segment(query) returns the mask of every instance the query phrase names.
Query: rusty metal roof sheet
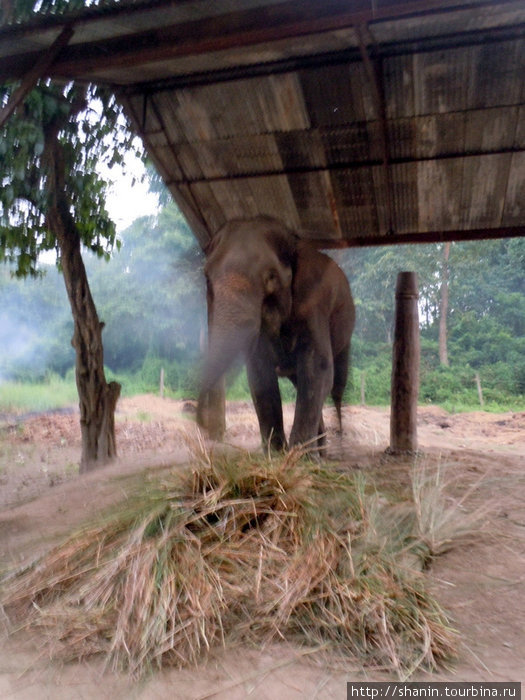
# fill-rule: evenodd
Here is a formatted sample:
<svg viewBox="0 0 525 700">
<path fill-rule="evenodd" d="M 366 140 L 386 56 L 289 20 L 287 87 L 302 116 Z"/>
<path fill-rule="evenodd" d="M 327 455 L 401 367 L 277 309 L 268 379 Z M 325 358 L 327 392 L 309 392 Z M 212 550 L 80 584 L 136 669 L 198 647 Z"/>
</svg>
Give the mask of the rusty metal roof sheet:
<svg viewBox="0 0 525 700">
<path fill-rule="evenodd" d="M 323 246 L 371 244 L 415 240 L 438 240 L 525 234 L 525 3 L 521 0 L 361 0 L 222 0 L 158 0 L 147 3 L 124 3 L 67 17 L 44 18 L 27 25 L 0 28 L 0 80 L 24 76 L 69 23 L 75 34 L 47 71 L 50 76 L 101 82 L 114 88 L 148 151 L 203 246 L 227 219 L 264 213 L 277 216 Z"/>
</svg>

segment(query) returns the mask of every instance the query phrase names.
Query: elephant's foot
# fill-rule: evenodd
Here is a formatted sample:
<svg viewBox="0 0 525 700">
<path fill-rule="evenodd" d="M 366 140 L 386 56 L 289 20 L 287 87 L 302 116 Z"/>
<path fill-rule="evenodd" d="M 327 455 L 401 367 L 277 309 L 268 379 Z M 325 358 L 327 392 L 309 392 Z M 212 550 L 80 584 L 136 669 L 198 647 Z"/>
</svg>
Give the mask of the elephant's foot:
<svg viewBox="0 0 525 700">
<path fill-rule="evenodd" d="M 272 452 L 281 453 L 287 450 L 287 442 L 285 437 L 284 432 L 271 430 L 269 437 L 263 437 L 262 442 L 263 450 L 266 452 Z"/>
</svg>

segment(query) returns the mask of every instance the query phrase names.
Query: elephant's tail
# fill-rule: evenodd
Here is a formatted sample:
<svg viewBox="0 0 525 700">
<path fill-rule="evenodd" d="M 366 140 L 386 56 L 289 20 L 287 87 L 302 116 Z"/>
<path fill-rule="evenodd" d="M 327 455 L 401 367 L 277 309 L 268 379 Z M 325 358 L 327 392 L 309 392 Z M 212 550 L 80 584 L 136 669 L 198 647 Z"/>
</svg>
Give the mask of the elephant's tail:
<svg viewBox="0 0 525 700">
<path fill-rule="evenodd" d="M 337 414 L 339 426 L 339 432 L 342 433 L 342 401 L 347 382 L 350 362 L 350 344 L 348 344 L 334 357 L 334 378 L 331 396 L 335 406 Z"/>
</svg>

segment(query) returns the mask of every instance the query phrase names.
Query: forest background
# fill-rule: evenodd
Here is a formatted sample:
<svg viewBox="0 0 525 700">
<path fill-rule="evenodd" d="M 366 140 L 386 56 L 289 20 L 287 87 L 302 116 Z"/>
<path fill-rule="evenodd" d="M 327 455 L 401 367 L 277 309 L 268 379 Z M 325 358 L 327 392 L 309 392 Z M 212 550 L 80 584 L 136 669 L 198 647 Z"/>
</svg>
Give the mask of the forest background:
<svg viewBox="0 0 525 700">
<path fill-rule="evenodd" d="M 523 410 L 525 403 L 525 238 L 444 244 L 392 246 L 344 250 L 331 253 L 348 276 L 356 303 L 357 323 L 352 342 L 352 367 L 346 402 L 385 405 L 389 402 L 395 283 L 398 271 L 411 270 L 418 272 L 421 339 L 421 403 L 437 403 L 452 412 L 480 407 L 480 386 L 485 410 Z M 197 397 L 200 358 L 206 331 L 206 310 L 202 269 L 204 257 L 176 206 L 161 199 L 157 215 L 138 218 L 120 234 L 121 246 L 115 246 L 109 261 L 85 253 L 86 270 L 100 318 L 105 324 L 103 339 L 107 377 L 121 382 L 124 395 L 158 390 L 162 367 L 166 394 L 188 399 Z M 23 403 L 24 388 L 35 394 L 37 387 L 47 387 L 44 409 L 76 400 L 72 341 L 73 324 L 61 274 L 53 264 L 42 264 L 40 278 L 16 279 L 7 265 L 0 266 L 0 407 L 4 411 Z M 228 380 L 230 399 L 250 398 L 245 373 L 237 369 Z M 283 379 L 282 389 L 285 400 L 294 400 L 293 386 Z"/>
</svg>

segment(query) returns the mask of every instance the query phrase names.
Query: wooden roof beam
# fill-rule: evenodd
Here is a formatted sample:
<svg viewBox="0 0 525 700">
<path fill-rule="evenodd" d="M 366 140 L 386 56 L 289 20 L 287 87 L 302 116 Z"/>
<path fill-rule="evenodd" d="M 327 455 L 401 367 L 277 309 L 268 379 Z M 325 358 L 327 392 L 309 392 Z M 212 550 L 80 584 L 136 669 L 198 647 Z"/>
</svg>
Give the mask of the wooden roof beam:
<svg viewBox="0 0 525 700">
<path fill-rule="evenodd" d="M 390 167 L 389 143 L 385 96 L 382 74 L 382 63 L 380 59 L 373 60 L 370 55 L 370 47 L 376 45 L 367 24 L 361 24 L 354 27 L 363 61 L 370 85 L 376 116 L 379 122 L 380 147 L 382 155 L 382 169 L 385 192 L 387 215 L 386 234 L 394 234 L 395 217 L 392 173 Z"/>
<path fill-rule="evenodd" d="M 29 92 L 33 89 L 40 78 L 44 77 L 57 57 L 70 40 L 74 32 L 73 28 L 68 25 L 62 31 L 50 47 L 41 55 L 39 59 L 23 78 L 20 85 L 15 89 L 7 103 L 0 111 L 0 129 L 17 108 L 22 103 Z"/>
<path fill-rule="evenodd" d="M 423 231 L 399 234 L 368 236 L 362 236 L 340 239 L 316 239 L 304 237 L 313 245 L 321 249 L 341 249 L 351 247 L 369 247 L 396 244 L 426 244 L 448 242 L 496 239 L 519 237 L 525 236 L 525 226 L 512 226 L 508 227 L 483 228 L 479 229 L 461 229 L 438 231 Z"/>
<path fill-rule="evenodd" d="M 187 220 L 200 245 L 204 249 L 211 239 L 211 235 L 195 201 L 189 184 L 186 188 L 186 196 L 181 189 L 182 183 L 174 183 L 171 174 L 160 160 L 155 156 L 155 149 L 150 140 L 151 132 L 147 132 L 147 113 L 148 109 L 147 100 L 151 99 L 150 107 L 159 123 L 161 132 L 166 132 L 166 126 L 164 120 L 153 99 L 145 95 L 143 99 L 142 114 L 138 114 L 132 103 L 123 95 L 119 95 L 125 111 L 137 133 L 145 144 L 150 157 L 166 185 L 170 191 L 177 205 Z M 169 147 L 173 158 L 179 170 L 181 170 L 178 160 L 178 156 L 174 145 L 170 143 Z"/>
<path fill-rule="evenodd" d="M 299 4 L 294 0 L 289 0 L 278 4 L 232 11 L 216 16 L 158 26 L 144 31 L 131 31 L 124 35 L 79 43 L 71 46 L 53 66 L 53 75 L 65 78 L 88 78 L 91 73 L 193 55 L 270 42 L 276 40 L 315 34 L 386 20 L 437 13 L 441 14 L 459 10 L 455 0 L 383 0 L 378 7 L 373 0 L 354 0 L 351 4 L 346 0 L 303 0 Z M 41 52 L 36 52 L 3 57 L 0 72 L 0 79 L 19 77 Z M 89 23 L 118 21 L 120 14 L 116 11 L 109 14 L 74 16 L 74 24 L 83 30 Z M 28 27 L 10 28 L 0 31 L 0 36 L 29 35 L 48 24 L 44 22 Z M 167 1 L 136 7 L 137 14 L 160 11 Z M 466 10 L 493 4 L 486 0 L 474 0 L 459 7 Z M 128 6 L 120 9 L 123 17 L 134 14 Z M 517 0 L 498 0 L 500 4 L 514 4 Z M 60 22 L 55 21 L 52 26 L 60 26 Z"/>
<path fill-rule="evenodd" d="M 287 176 L 334 171 L 349 170 L 358 170 L 383 166 L 383 160 L 375 159 L 369 160 L 341 161 L 334 163 L 319 165 L 305 165 L 291 166 L 274 169 L 264 169 L 257 171 L 250 171 L 244 170 L 221 175 L 190 177 L 185 177 L 173 180 L 173 184 L 184 185 L 192 185 L 206 183 L 213 183 L 247 179 L 254 179 L 285 175 Z M 521 154 L 525 151 L 521 146 L 498 148 L 465 152 L 459 151 L 455 152 L 439 153 L 433 156 L 410 156 L 393 158 L 389 158 L 389 166 L 424 163 L 430 162 L 434 163 L 448 160 L 480 158 L 490 156 Z M 151 132 L 140 136 L 145 138 L 157 132 Z M 171 149 L 174 145 L 168 142 L 166 145 Z"/>
</svg>

